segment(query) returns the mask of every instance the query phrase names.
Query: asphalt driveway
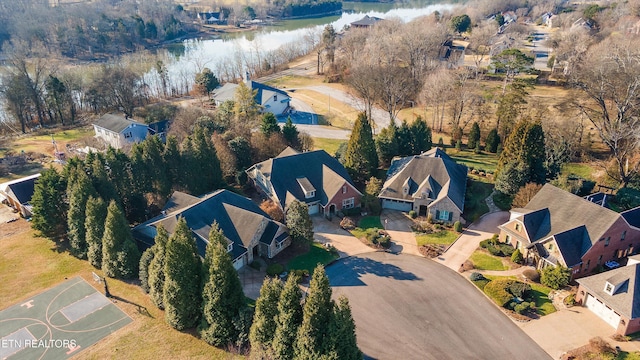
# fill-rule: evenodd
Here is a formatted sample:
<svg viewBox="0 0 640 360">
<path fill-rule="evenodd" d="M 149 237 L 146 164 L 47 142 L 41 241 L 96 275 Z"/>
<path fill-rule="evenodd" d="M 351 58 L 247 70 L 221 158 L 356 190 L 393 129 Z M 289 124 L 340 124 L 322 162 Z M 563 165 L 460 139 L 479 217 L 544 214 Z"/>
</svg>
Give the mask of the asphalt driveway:
<svg viewBox="0 0 640 360">
<path fill-rule="evenodd" d="M 438 263 L 417 256 L 376 252 L 344 258 L 326 268 L 335 297 L 344 294 L 349 298 L 357 328 L 358 344 L 368 358 L 383 359 L 551 359 L 545 352 L 468 281 L 455 272 Z"/>
</svg>

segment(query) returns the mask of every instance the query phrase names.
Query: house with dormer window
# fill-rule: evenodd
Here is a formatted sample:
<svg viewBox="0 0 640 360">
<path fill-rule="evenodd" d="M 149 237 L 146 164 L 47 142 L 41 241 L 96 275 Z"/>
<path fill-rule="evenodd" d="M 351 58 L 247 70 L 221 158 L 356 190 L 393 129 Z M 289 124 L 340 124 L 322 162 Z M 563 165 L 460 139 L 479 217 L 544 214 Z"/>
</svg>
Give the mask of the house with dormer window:
<svg viewBox="0 0 640 360">
<path fill-rule="evenodd" d="M 275 157 L 254 165 L 246 171 L 254 186 L 281 207 L 285 212 L 292 201 L 296 200 L 306 203 L 309 208 L 309 214 L 334 214 L 339 211 L 360 207 L 362 193 L 357 190 L 349 174 L 339 161 L 322 150 L 301 153 L 289 147 Z"/>
<path fill-rule="evenodd" d="M 393 159 L 387 174 L 387 178 L 379 195 L 383 208 L 404 211 L 415 211 L 420 216 L 431 216 L 433 220 L 448 223 L 460 221 L 463 213 L 467 174 L 467 166 L 458 164 L 439 148 L 435 148 L 422 154 L 412 156 Z"/>
<path fill-rule="evenodd" d="M 591 276 L 578 279 L 579 287 L 575 300 L 586 307 L 615 329 L 617 334 L 626 335 L 640 331 L 640 263 L 630 260 L 628 265 L 617 269 Z"/>
</svg>

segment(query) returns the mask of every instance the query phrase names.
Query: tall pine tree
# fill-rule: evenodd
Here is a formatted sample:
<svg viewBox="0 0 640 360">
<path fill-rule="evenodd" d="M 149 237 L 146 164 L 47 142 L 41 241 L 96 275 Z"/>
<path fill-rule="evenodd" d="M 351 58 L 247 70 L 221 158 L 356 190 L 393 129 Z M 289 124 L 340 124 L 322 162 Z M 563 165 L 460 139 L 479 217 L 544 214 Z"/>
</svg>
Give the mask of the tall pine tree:
<svg viewBox="0 0 640 360">
<path fill-rule="evenodd" d="M 69 184 L 70 191 L 68 191 L 69 207 L 67 215 L 68 237 L 71 253 L 75 256 L 81 259 L 87 258 L 88 244 L 86 240 L 86 229 L 85 225 L 87 202 L 89 197 L 97 195 L 91 183 L 86 174 L 80 170 L 74 182 Z"/>
<path fill-rule="evenodd" d="M 292 147 L 292 148 L 300 150 L 299 133 L 296 126 L 292 122 L 291 118 L 287 117 L 285 124 L 282 129 L 282 133 L 285 140 L 288 146 Z"/>
<path fill-rule="evenodd" d="M 144 293 L 149 293 L 149 271 L 150 265 L 153 260 L 155 256 L 155 250 L 152 246 L 144 251 L 141 256 L 139 264 L 139 276 L 140 284 L 141 288 L 146 292 Z"/>
<path fill-rule="evenodd" d="M 354 180 L 358 182 L 362 183 L 374 175 L 378 166 L 378 157 L 372 133 L 370 121 L 364 113 L 360 113 L 357 118 L 348 143 L 345 155 L 345 166 Z"/>
<path fill-rule="evenodd" d="M 258 358 L 274 358 L 271 352 L 273 339 L 277 325 L 278 307 L 279 299 L 283 288 L 282 283 L 279 279 L 266 277 L 260 290 L 260 294 L 256 302 L 253 323 L 250 330 L 249 337 L 252 355 Z"/>
<path fill-rule="evenodd" d="M 357 341 L 355 329 L 356 329 L 348 299 L 344 296 L 340 296 L 338 303 L 334 305 L 334 309 L 329 329 L 332 344 L 331 351 L 335 358 L 342 360 L 363 360 L 363 355 L 357 345 Z"/>
<path fill-rule="evenodd" d="M 480 141 L 481 135 L 479 124 L 476 122 L 474 122 L 470 131 L 468 135 L 468 140 L 467 147 L 470 149 L 475 149 Z"/>
<path fill-rule="evenodd" d="M 303 319 L 301 325 L 298 330 L 297 339 L 294 350 L 296 359 L 305 360 L 310 360 L 317 359 L 324 355 L 329 355 L 331 348 L 331 340 L 329 330 L 329 325 L 332 318 L 333 308 L 334 305 L 331 296 L 332 292 L 329 284 L 329 280 L 322 265 L 318 265 L 315 269 L 310 282 L 309 291 L 304 304 L 303 313 Z"/>
<path fill-rule="evenodd" d="M 380 163 L 385 166 L 388 166 L 390 163 L 392 158 L 399 155 L 398 150 L 397 127 L 395 123 L 391 122 L 389 126 L 385 128 L 383 128 L 375 139 L 376 147 Z"/>
<path fill-rule="evenodd" d="M 41 176 L 36 180 L 33 195 L 30 203 L 32 206 L 32 228 L 38 231 L 40 235 L 55 240 L 59 239 L 66 231 L 67 217 L 66 219 L 67 209 L 65 200 L 66 184 L 62 176 L 53 167 L 41 172 Z"/>
<path fill-rule="evenodd" d="M 411 128 L 405 119 L 397 130 L 396 132 L 398 148 L 398 152 L 397 155 L 402 156 L 406 156 L 413 155 L 413 144 L 412 146 L 413 138 Z"/>
<path fill-rule="evenodd" d="M 278 122 L 274 114 L 270 112 L 263 113 L 262 120 L 260 127 L 260 132 L 266 136 L 266 137 L 270 137 L 273 133 L 280 133 L 281 130 L 278 124 Z"/>
<path fill-rule="evenodd" d="M 103 246 L 102 265 L 102 269 L 107 276 L 115 278 L 132 278 L 138 274 L 138 269 L 140 254 L 133 240 L 129 226 L 120 208 L 113 199 L 109 205 L 107 211 L 107 216 L 105 222 L 105 228 L 102 240 Z"/>
<path fill-rule="evenodd" d="M 226 346 L 231 343 L 235 343 L 239 333 L 233 322 L 234 318 L 237 318 L 245 307 L 244 293 L 237 273 L 233 266 L 232 260 L 227 250 L 227 240 L 215 222 L 211 228 L 205 257 L 206 277 L 203 293 L 203 315 L 199 330 L 202 339 L 211 345 L 219 347 Z"/>
<path fill-rule="evenodd" d="M 152 260 L 149 265 L 148 272 L 148 278 L 149 294 L 152 301 L 159 309 L 164 309 L 164 293 L 165 271 L 165 265 L 166 247 L 169 237 L 168 233 L 161 224 L 157 228 L 157 233 L 154 239 L 153 251 L 154 255 Z"/>
<path fill-rule="evenodd" d="M 101 268 L 102 264 L 102 255 L 103 249 L 102 242 L 105 226 L 105 221 L 107 214 L 107 204 L 99 197 L 95 197 L 91 196 L 87 201 L 85 215 L 85 238 L 88 246 L 87 257 L 89 262 L 96 268 Z"/>
<path fill-rule="evenodd" d="M 202 299 L 201 295 L 202 265 L 197 250 L 196 242 L 189 229 L 185 219 L 181 217 L 178 221 L 174 232 L 169 239 L 166 246 L 165 260 L 163 302 L 165 310 L 165 319 L 169 325 L 178 330 L 182 330 L 194 327 L 200 318 L 201 305 Z"/>
<path fill-rule="evenodd" d="M 293 201 L 289 206 L 286 212 L 285 219 L 286 224 L 289 229 L 290 234 L 294 242 L 304 245 L 311 244 L 313 241 L 313 224 L 309 214 L 307 204 L 294 199 Z"/>
<path fill-rule="evenodd" d="M 413 154 L 420 154 L 432 148 L 432 135 L 431 130 L 427 124 L 422 118 L 421 116 L 418 116 L 416 120 L 411 124 L 411 142 Z"/>
<path fill-rule="evenodd" d="M 288 278 L 281 293 L 278 303 L 278 313 L 276 321 L 276 327 L 272 343 L 273 354 L 275 359 L 286 360 L 292 360 L 294 356 L 294 346 L 296 342 L 298 329 L 302 322 L 302 312 L 301 299 L 302 295 L 299 287 L 297 283 L 297 277 L 293 275 Z"/>
</svg>

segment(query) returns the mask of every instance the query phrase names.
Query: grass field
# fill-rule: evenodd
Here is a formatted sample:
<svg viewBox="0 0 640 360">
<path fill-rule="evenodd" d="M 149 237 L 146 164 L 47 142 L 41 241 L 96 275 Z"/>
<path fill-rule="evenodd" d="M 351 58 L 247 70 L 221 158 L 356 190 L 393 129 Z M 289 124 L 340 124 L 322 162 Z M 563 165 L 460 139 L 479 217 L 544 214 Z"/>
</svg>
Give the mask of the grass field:
<svg viewBox="0 0 640 360">
<path fill-rule="evenodd" d="M 530 283 L 535 300 L 536 306 L 536 311 L 540 316 L 548 315 L 556 311 L 555 307 L 553 306 L 552 302 L 548 297 L 548 295 L 552 289 L 540 284 Z"/>
<path fill-rule="evenodd" d="M 100 359 L 125 357 L 129 359 L 148 359 L 152 356 L 149 349 L 153 349 L 153 358 L 192 359 L 226 359 L 235 358 L 231 354 L 208 345 L 194 336 L 194 331 L 177 331 L 169 327 L 164 321 L 164 313 L 154 306 L 147 295 L 137 285 L 117 280 L 109 280 L 110 293 L 125 300 L 117 301 L 117 306 L 133 319 L 133 322 L 78 354 L 74 359 Z M 92 270 L 102 275 L 101 271 L 95 269 L 86 261 L 79 260 L 64 252 L 59 252 L 54 243 L 46 239 L 35 237 L 27 222 L 20 220 L 10 224 L 3 224 L 0 228 L 0 254 L 3 254 L 0 263 L 0 307 L 5 308 L 9 305 L 29 298 L 71 277 L 80 276 L 88 282 L 92 282 Z M 148 314 L 138 311 L 139 307 L 147 308 Z"/>
<path fill-rule="evenodd" d="M 496 257 L 489 255 L 483 251 L 477 250 L 471 255 L 470 259 L 473 263 L 475 268 L 481 270 L 488 270 L 501 271 L 508 270 L 508 267 L 503 264 L 502 260 Z"/>
<path fill-rule="evenodd" d="M 311 90 L 297 90 L 289 95 L 293 97 L 301 100 L 311 107 L 315 113 L 319 115 L 323 120 L 323 124 L 330 125 L 338 128 L 347 129 L 352 129 L 359 111 L 356 109 L 324 94 Z"/>
<path fill-rule="evenodd" d="M 360 219 L 357 227 L 349 232 L 357 238 L 361 238 L 366 236 L 366 230 L 372 228 L 383 229 L 383 225 L 380 221 L 380 216 L 367 216 Z"/>
<path fill-rule="evenodd" d="M 474 151 L 465 149 L 459 150 L 451 149 L 447 149 L 447 154 L 459 163 L 466 165 L 467 167 L 486 172 L 488 171 L 495 172 L 496 166 L 497 168 L 498 156 L 495 154 L 484 151 L 477 155 Z"/>
<path fill-rule="evenodd" d="M 563 166 L 561 173 L 571 175 L 575 175 L 588 180 L 596 180 L 594 176 L 598 171 L 592 166 L 588 164 L 582 163 L 568 163 Z"/>
<path fill-rule="evenodd" d="M 53 155 L 54 148 L 51 134 L 42 134 L 38 135 L 24 135 L 17 138 L 10 142 L 7 147 L 0 148 L 0 156 L 4 156 L 9 150 L 15 154 L 19 154 L 23 151 L 41 153 L 52 157 Z M 74 129 L 58 131 L 54 132 L 54 138 L 60 151 L 64 150 L 67 144 L 68 144 L 93 135 L 93 128 L 89 127 L 82 127 Z"/>
<path fill-rule="evenodd" d="M 418 246 L 428 244 L 450 245 L 457 239 L 459 235 L 457 232 L 448 230 L 443 230 L 429 234 L 416 235 L 416 241 Z"/>
<path fill-rule="evenodd" d="M 314 144 L 314 149 L 318 150 L 322 149 L 332 156 L 336 156 L 335 155 L 338 149 L 342 143 L 346 143 L 346 140 L 335 139 L 319 138 L 313 138 Z"/>
<path fill-rule="evenodd" d="M 289 261 L 286 266 L 287 270 L 308 270 L 309 274 L 312 274 L 315 267 L 319 264 L 325 265 L 336 259 L 338 256 L 333 254 L 324 248 L 322 244 L 318 243 L 313 243 L 310 247 L 309 252 L 296 257 Z"/>
</svg>

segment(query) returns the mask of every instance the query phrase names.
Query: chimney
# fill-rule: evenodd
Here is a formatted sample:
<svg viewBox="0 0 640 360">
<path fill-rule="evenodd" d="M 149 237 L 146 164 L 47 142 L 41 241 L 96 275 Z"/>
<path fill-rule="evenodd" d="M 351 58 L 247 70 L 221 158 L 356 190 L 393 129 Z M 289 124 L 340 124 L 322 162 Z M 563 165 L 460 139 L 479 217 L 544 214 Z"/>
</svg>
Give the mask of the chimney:
<svg viewBox="0 0 640 360">
<path fill-rule="evenodd" d="M 248 83 L 250 80 L 250 75 L 249 71 L 247 71 L 245 72 L 244 81 Z"/>
</svg>

